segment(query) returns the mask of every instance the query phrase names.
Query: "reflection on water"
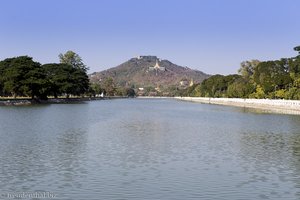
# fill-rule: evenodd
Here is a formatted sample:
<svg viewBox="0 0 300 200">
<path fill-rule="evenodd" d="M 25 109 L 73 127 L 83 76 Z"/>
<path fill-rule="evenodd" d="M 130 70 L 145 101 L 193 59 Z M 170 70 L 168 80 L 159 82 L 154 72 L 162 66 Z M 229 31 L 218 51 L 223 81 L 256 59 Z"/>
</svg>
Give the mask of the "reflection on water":
<svg viewBox="0 0 300 200">
<path fill-rule="evenodd" d="M 99 101 L 72 105 L 53 105 L 29 107 L 0 107 L 0 188 L 2 192 L 24 192 L 45 191 L 54 192 L 59 199 L 300 199 L 300 116 L 287 115 L 261 114 L 240 108 L 180 102 L 166 99 L 154 100 L 131 99 L 127 100 Z"/>
<path fill-rule="evenodd" d="M 275 108 L 258 108 L 244 107 L 245 112 L 251 112 L 262 113 L 266 113 L 273 114 L 271 113 L 283 114 L 296 115 L 300 115 L 300 111 L 298 110 L 281 109 Z"/>
</svg>

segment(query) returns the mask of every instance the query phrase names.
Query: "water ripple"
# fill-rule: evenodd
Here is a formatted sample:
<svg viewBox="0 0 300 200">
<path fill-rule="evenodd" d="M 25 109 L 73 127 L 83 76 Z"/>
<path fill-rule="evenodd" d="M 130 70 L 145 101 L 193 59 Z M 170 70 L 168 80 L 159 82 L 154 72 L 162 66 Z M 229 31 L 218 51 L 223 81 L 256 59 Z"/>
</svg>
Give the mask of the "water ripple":
<svg viewBox="0 0 300 200">
<path fill-rule="evenodd" d="M 75 105 L 54 105 L 19 108 L 0 108 L 0 189 L 4 192 L 20 192 L 49 191 L 55 193 L 59 199 L 199 199 L 300 199 L 300 116 L 263 114 L 246 111 L 240 108 L 233 108 L 214 105 L 206 105 L 168 100 L 133 100 L 98 101 Z"/>
</svg>

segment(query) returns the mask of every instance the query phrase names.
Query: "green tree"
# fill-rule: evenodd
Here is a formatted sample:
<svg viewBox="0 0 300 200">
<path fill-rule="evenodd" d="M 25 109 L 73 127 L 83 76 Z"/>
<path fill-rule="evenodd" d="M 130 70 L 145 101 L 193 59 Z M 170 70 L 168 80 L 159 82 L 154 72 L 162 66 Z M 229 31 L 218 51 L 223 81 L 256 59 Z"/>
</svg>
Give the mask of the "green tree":
<svg viewBox="0 0 300 200">
<path fill-rule="evenodd" d="M 98 83 L 92 83 L 90 86 L 90 87 L 94 93 L 94 96 L 99 95 L 103 92 L 103 89 L 102 89 L 100 84 Z"/>
<path fill-rule="evenodd" d="M 200 97 L 201 95 L 201 84 L 194 84 L 194 85 L 189 87 L 188 89 L 187 87 L 187 96 L 196 97 Z"/>
<path fill-rule="evenodd" d="M 292 82 L 292 80 L 288 72 L 286 60 L 284 59 L 283 59 L 279 61 L 272 61 L 262 62 L 256 67 L 253 75 L 255 83 L 261 86 L 266 94 L 275 90 L 275 88 L 281 89 L 286 88 L 284 87 Z"/>
<path fill-rule="evenodd" d="M 238 79 L 228 86 L 228 88 L 227 93 L 228 97 L 239 98 L 248 98 L 250 94 L 254 92 L 255 90 L 255 88 L 253 84 L 243 78 L 240 78 Z"/>
<path fill-rule="evenodd" d="M 58 95 L 62 95 L 66 94 L 67 96 L 72 95 L 81 95 L 88 91 L 89 87 L 89 80 L 87 74 L 82 70 L 78 68 L 75 68 L 68 64 L 59 64 L 54 63 L 50 64 L 46 64 L 41 67 L 43 67 L 47 77 L 48 85 L 48 91 L 49 95 L 53 95 L 57 99 Z"/>
<path fill-rule="evenodd" d="M 81 57 L 73 51 L 70 50 L 63 54 L 61 52 L 59 55 L 60 63 L 67 64 L 68 64 L 74 67 L 74 68 L 81 69 L 85 72 L 87 72 L 88 68 L 83 62 Z"/>
<path fill-rule="evenodd" d="M 259 60 L 252 60 L 250 61 L 244 61 L 240 64 L 240 68 L 239 68 L 238 72 L 244 79 L 249 80 L 252 76 L 254 72 L 254 70 L 260 62 Z"/>
<path fill-rule="evenodd" d="M 260 85 L 257 85 L 256 90 L 257 91 L 249 95 L 250 98 L 262 99 L 266 97 L 265 91 L 263 89 Z"/>
<path fill-rule="evenodd" d="M 1 78 L 1 82 L 3 86 L 3 88 L 6 93 L 10 93 L 13 97 L 20 96 L 31 96 L 31 98 L 44 96 L 45 74 L 41 67 L 40 63 L 33 61 L 32 57 L 24 56 L 18 56 L 20 57 L 8 58 L 0 62 L 0 69 L 2 74 Z"/>
<path fill-rule="evenodd" d="M 77 95 L 82 95 L 86 92 L 88 91 L 89 87 L 89 80 L 88 76 L 85 71 L 81 70 L 82 69 L 73 68 L 73 69 L 70 75 L 71 75 L 70 80 L 71 78 L 70 82 L 73 86 L 73 88 L 71 90 L 70 94 Z"/>
<path fill-rule="evenodd" d="M 277 98 L 284 99 L 285 97 L 286 90 L 285 89 L 282 89 L 275 91 L 275 97 Z"/>
<path fill-rule="evenodd" d="M 6 60 L 0 61 L 0 95 L 2 96 L 6 96 L 7 94 L 4 89 L 4 84 L 5 80 L 4 73 L 6 68 L 9 64 L 10 63 L 10 59 L 4 59 Z"/>
<path fill-rule="evenodd" d="M 300 55 L 300 46 L 296 46 L 295 48 L 294 46 L 294 50 L 298 52 L 298 55 Z"/>
<path fill-rule="evenodd" d="M 298 56 L 294 58 L 290 58 L 286 61 L 289 63 L 287 63 L 289 74 L 290 72 L 290 77 L 294 80 L 298 78 L 299 76 L 300 78 L 300 56 Z"/>
<path fill-rule="evenodd" d="M 72 67 L 73 69 L 66 69 L 68 72 L 68 81 L 63 85 L 63 89 L 67 94 L 80 95 L 81 95 L 88 91 L 89 87 L 89 81 L 87 73 L 88 68 L 83 62 L 80 56 L 74 52 L 72 51 L 68 51 L 64 54 L 59 54 L 60 61 L 62 64 L 66 64 Z"/>
<path fill-rule="evenodd" d="M 104 90 L 105 94 L 109 96 L 114 96 L 116 91 L 116 87 L 114 81 L 112 77 L 110 77 L 106 78 L 102 83 L 101 86 Z"/>
<path fill-rule="evenodd" d="M 210 97 L 214 97 L 219 96 L 220 92 L 226 90 L 226 84 L 224 78 L 224 76 L 222 75 L 216 74 L 218 75 L 214 75 L 206 79 L 202 82 L 200 90 L 202 96 Z"/>
<path fill-rule="evenodd" d="M 73 86 L 71 83 L 71 74 L 73 69 L 70 65 L 66 64 L 65 64 L 49 63 L 51 64 L 46 64 L 42 66 L 44 69 L 46 73 L 48 84 L 48 94 L 53 96 L 56 98 L 60 95 L 70 92 Z"/>
<path fill-rule="evenodd" d="M 48 90 L 47 85 L 47 81 L 45 71 L 40 66 L 30 70 L 24 77 L 24 80 L 22 81 L 23 87 L 23 91 L 27 96 L 31 96 L 33 100 L 36 96 L 39 99 L 47 100 L 47 92 Z"/>
<path fill-rule="evenodd" d="M 200 89 L 201 96 L 212 97 L 227 97 L 227 92 L 228 86 L 238 79 L 242 77 L 241 76 L 236 74 L 230 75 L 225 76 L 217 74 L 210 77 L 209 78 L 204 80 L 201 84 Z"/>
</svg>

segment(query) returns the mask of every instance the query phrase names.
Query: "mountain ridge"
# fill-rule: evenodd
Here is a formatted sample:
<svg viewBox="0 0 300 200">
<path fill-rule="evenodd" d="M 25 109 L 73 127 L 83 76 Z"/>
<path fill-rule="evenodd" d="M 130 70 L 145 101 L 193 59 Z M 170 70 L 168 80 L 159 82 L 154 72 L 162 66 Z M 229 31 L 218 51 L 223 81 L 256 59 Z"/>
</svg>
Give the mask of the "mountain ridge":
<svg viewBox="0 0 300 200">
<path fill-rule="evenodd" d="M 139 57 L 132 58 L 125 62 L 115 67 L 110 68 L 99 72 L 95 72 L 89 75 L 91 83 L 101 83 L 106 78 L 111 77 L 118 86 L 126 87 L 141 88 L 149 87 L 156 88 L 161 88 L 161 90 L 166 90 L 171 87 L 186 87 L 191 83 L 199 83 L 210 76 L 202 71 L 189 68 L 177 65 L 168 60 L 161 59 L 156 56 L 137 56 Z"/>
</svg>

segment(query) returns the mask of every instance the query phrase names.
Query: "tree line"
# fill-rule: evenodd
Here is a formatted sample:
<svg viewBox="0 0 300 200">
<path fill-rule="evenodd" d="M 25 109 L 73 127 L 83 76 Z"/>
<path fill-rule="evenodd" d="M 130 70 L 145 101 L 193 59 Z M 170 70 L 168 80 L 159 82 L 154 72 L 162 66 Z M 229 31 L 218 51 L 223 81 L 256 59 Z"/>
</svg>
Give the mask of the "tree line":
<svg viewBox="0 0 300 200">
<path fill-rule="evenodd" d="M 0 61 L 0 96 L 17 97 L 30 97 L 33 99 L 46 99 L 50 96 L 57 97 L 61 95 L 68 97 L 71 95 L 82 95 L 89 89 L 89 81 L 87 73 L 87 68 L 83 63 L 80 57 L 75 53 L 69 50 L 67 53 L 59 55 L 60 63 L 51 63 L 42 65 L 38 62 L 34 61 L 32 57 L 26 56 L 22 56 L 10 58 Z"/>
<path fill-rule="evenodd" d="M 88 92 L 89 96 L 96 96 L 100 94 L 102 94 L 108 96 L 123 96 L 134 97 L 136 96 L 135 89 L 134 91 L 133 87 L 127 88 L 129 87 L 124 87 L 118 86 L 115 82 L 112 77 L 106 77 L 103 81 L 96 83 L 92 83 L 91 82 L 90 87 Z"/>
<path fill-rule="evenodd" d="M 49 97 L 57 98 L 61 96 L 68 98 L 71 96 L 95 96 L 102 93 L 113 96 L 118 95 L 126 96 L 127 95 L 135 95 L 134 91 L 126 88 L 120 88 L 116 87 L 112 79 L 108 78 L 101 83 L 90 85 L 87 73 L 88 67 L 83 62 L 79 55 L 72 51 L 68 51 L 64 54 L 59 54 L 60 63 L 55 63 L 41 64 L 33 60 L 33 58 L 28 56 L 22 56 L 4 59 L 5 60 L 0 61 L 0 96 L 5 97 L 28 97 L 35 99 L 45 100 Z"/>
<path fill-rule="evenodd" d="M 283 58 L 279 60 L 264 61 L 254 60 L 242 62 L 238 74 L 228 75 L 226 76 L 217 74 L 210 77 L 199 84 L 193 86 L 184 91 L 182 95 L 187 96 L 212 97 L 246 98 L 259 98 L 282 99 L 291 99 L 300 100 L 300 46 L 298 46 L 293 49 L 298 52 L 297 56 L 289 58 Z"/>
</svg>

